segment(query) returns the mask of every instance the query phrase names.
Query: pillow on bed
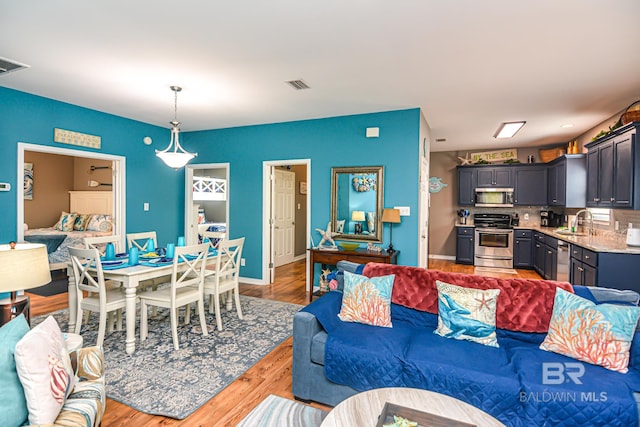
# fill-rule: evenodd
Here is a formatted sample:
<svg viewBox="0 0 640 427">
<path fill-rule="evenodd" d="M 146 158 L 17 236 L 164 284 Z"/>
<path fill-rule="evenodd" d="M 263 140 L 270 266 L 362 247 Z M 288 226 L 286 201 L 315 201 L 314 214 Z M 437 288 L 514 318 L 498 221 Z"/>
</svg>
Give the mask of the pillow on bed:
<svg viewBox="0 0 640 427">
<path fill-rule="evenodd" d="M 107 232 L 112 231 L 112 219 L 111 215 L 99 214 L 95 214 L 90 216 L 85 229 L 87 231 L 98 231 Z"/>
<path fill-rule="evenodd" d="M 56 230 L 68 232 L 73 231 L 74 224 L 78 214 L 65 212 L 63 211 L 58 221 L 54 226 Z"/>
<path fill-rule="evenodd" d="M 73 230 L 78 231 L 86 231 L 87 224 L 91 218 L 92 214 L 78 214 L 73 225 Z"/>
</svg>

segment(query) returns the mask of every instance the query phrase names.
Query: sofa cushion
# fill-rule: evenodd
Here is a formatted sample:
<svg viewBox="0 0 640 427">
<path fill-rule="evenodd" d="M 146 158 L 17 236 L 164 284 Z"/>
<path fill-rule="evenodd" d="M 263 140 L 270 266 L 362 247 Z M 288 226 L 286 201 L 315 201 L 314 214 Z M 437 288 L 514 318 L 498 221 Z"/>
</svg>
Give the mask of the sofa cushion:
<svg viewBox="0 0 640 427">
<path fill-rule="evenodd" d="M 501 279 L 482 276 L 458 273 L 451 273 L 414 267 L 401 266 L 379 263 L 367 263 L 363 271 L 364 275 L 370 277 L 392 274 L 396 275 L 392 297 L 392 302 L 412 308 L 436 314 L 438 301 L 437 295 L 436 280 L 464 287 L 482 289 L 500 289 L 497 305 L 496 314 L 496 328 L 525 332 L 547 332 L 552 311 L 556 287 L 572 292 L 572 286 L 568 283 L 543 280 L 523 279 Z"/>
<path fill-rule="evenodd" d="M 27 420 L 28 414 L 27 405 L 23 388 L 20 382 L 16 368 L 14 356 L 15 347 L 17 343 L 23 336 L 29 332 L 29 326 L 25 319 L 24 315 L 21 314 L 4 325 L 0 329 L 0 384 L 2 384 L 2 399 L 0 399 L 0 426 L 11 427 L 23 425 Z"/>
<path fill-rule="evenodd" d="M 326 347 L 327 335 L 326 331 L 322 331 L 315 334 L 312 339 L 311 344 L 311 361 L 320 365 L 324 365 L 325 361 L 325 351 Z"/>
<path fill-rule="evenodd" d="M 554 307 L 548 335 L 540 346 L 541 349 L 558 353 L 613 370 L 624 373 L 628 372 L 629 357 L 631 345 L 640 313 L 640 308 L 610 304 L 596 304 L 583 298 L 559 289 L 556 293 Z"/>
<path fill-rule="evenodd" d="M 52 423 L 56 418 L 66 398 L 73 388 L 75 375 L 71 363 L 66 345 L 56 320 L 51 315 L 49 317 L 29 331 L 16 345 L 15 356 L 17 371 L 24 390 L 31 424 L 45 424 Z"/>
<path fill-rule="evenodd" d="M 342 321 L 349 322 L 357 322 L 375 326 L 388 327 L 392 327 L 391 316 L 391 295 L 393 287 L 394 277 L 393 275 L 370 278 L 361 275 L 345 272 L 345 283 L 341 309 L 338 316 Z"/>
<path fill-rule="evenodd" d="M 495 289 L 483 290 L 462 287 L 437 281 L 438 297 L 438 326 L 435 333 L 446 338 L 451 338 L 470 341 L 489 346 L 498 347 L 496 336 L 496 303 L 500 290 Z"/>
<path fill-rule="evenodd" d="M 607 303 L 614 304 L 623 305 L 638 306 L 640 299 L 640 294 L 631 290 L 622 290 L 609 288 L 605 288 L 585 286 L 574 286 L 574 293 L 597 304 Z"/>
</svg>

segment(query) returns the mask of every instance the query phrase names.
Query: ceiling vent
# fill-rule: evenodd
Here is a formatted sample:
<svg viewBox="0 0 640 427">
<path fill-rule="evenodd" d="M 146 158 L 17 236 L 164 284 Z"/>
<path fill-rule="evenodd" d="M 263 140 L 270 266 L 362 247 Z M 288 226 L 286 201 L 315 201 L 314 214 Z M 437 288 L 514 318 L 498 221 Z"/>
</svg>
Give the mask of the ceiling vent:
<svg viewBox="0 0 640 427">
<path fill-rule="evenodd" d="M 299 90 L 310 89 L 310 86 L 306 84 L 303 80 L 299 79 L 301 80 L 295 80 L 287 81 L 286 83 L 296 90 Z"/>
<path fill-rule="evenodd" d="M 25 64 L 22 64 L 12 60 L 5 58 L 0 57 L 0 75 L 6 74 L 10 72 L 19 70 L 24 68 L 28 68 L 29 66 Z"/>
</svg>

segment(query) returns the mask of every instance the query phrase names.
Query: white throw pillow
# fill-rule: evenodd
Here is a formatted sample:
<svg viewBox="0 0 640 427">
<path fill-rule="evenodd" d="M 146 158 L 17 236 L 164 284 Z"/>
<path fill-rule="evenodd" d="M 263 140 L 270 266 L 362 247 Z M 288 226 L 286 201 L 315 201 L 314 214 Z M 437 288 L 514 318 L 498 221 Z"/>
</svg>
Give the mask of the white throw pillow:
<svg viewBox="0 0 640 427">
<path fill-rule="evenodd" d="M 68 396 L 75 385 L 75 377 L 66 344 L 56 320 L 50 315 L 46 320 L 33 328 L 16 344 L 15 353 L 16 367 L 20 381 L 24 389 L 29 415 L 29 424 L 49 424 L 54 422 Z"/>
</svg>

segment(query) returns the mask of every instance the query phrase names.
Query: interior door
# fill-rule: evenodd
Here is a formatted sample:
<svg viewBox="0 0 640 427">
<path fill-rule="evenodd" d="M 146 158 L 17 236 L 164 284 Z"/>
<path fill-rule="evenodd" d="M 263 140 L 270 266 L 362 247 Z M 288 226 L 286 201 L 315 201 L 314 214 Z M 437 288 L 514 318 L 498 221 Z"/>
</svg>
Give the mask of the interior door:
<svg viewBox="0 0 640 427">
<path fill-rule="evenodd" d="M 273 194 L 274 206 L 274 263 L 275 267 L 293 262 L 294 259 L 295 243 L 295 173 L 278 169 L 274 169 L 274 190 Z"/>
</svg>

